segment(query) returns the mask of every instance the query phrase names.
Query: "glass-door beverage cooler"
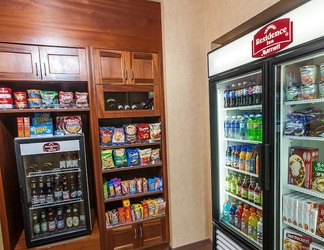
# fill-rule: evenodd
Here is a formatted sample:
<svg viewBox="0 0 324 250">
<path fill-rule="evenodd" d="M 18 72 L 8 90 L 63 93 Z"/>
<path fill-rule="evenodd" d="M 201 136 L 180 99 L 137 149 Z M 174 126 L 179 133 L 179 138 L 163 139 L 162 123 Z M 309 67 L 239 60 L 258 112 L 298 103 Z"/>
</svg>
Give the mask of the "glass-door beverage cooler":
<svg viewBox="0 0 324 250">
<path fill-rule="evenodd" d="M 26 243 L 27 247 L 48 243 L 91 233 L 91 222 L 88 191 L 87 172 L 84 142 L 84 135 L 80 135 L 27 138 L 15 138 L 15 150 L 19 179 L 21 198 L 24 221 Z"/>
</svg>

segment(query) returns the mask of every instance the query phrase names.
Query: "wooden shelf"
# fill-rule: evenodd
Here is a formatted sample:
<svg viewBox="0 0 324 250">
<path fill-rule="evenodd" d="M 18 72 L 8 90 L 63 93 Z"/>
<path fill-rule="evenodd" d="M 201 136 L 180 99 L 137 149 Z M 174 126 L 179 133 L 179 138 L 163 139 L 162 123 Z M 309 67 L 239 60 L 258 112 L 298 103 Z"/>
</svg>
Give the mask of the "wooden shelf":
<svg viewBox="0 0 324 250">
<path fill-rule="evenodd" d="M 163 190 L 159 190 L 161 191 L 146 192 L 142 193 L 137 193 L 133 195 L 121 196 L 113 198 L 109 198 L 105 200 L 104 199 L 105 203 L 106 203 L 122 200 L 132 198 L 138 197 L 149 196 L 156 194 L 162 194 L 163 192 Z"/>
<path fill-rule="evenodd" d="M 118 172 L 129 171 L 140 169 L 151 168 L 157 167 L 161 167 L 162 166 L 162 162 L 158 162 L 160 163 L 150 164 L 135 166 L 131 166 L 115 168 L 110 169 L 106 169 L 102 170 L 102 172 L 103 174 L 110 173 Z"/>
<path fill-rule="evenodd" d="M 51 108 L 47 109 L 42 108 L 38 109 L 4 109 L 0 110 L 0 113 L 5 114 L 16 113 L 14 114 L 25 113 L 42 112 L 58 112 L 56 113 L 63 112 L 89 112 L 90 108 Z"/>
</svg>

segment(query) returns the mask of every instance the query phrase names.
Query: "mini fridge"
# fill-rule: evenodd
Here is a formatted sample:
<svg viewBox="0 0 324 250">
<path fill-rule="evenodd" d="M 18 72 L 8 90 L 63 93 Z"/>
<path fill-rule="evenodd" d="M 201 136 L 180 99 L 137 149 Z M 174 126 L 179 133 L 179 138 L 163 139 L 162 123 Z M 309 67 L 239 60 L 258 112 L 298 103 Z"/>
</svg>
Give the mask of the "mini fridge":
<svg viewBox="0 0 324 250">
<path fill-rule="evenodd" d="M 15 149 L 20 189 L 20 193 L 24 222 L 26 246 L 28 247 L 50 243 L 92 233 L 88 189 L 86 159 L 86 155 L 84 143 L 84 135 L 78 134 L 79 135 L 63 136 L 43 137 L 15 138 Z"/>
</svg>

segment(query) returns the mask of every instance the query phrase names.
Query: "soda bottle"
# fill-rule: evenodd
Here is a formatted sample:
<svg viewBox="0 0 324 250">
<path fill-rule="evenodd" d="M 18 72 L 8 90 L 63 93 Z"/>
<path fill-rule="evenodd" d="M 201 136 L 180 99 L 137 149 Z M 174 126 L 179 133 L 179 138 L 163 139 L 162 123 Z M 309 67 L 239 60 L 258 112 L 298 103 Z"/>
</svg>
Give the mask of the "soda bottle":
<svg viewBox="0 0 324 250">
<path fill-rule="evenodd" d="M 247 106 L 247 97 L 248 89 L 248 85 L 246 81 L 244 81 L 242 85 L 242 106 Z"/>
<path fill-rule="evenodd" d="M 249 146 L 248 145 L 246 151 L 245 160 L 244 171 L 249 172 L 250 172 L 250 168 L 252 155 L 252 148 Z"/>
<path fill-rule="evenodd" d="M 232 116 L 232 118 L 230 122 L 231 122 L 230 129 L 230 135 L 229 137 L 233 139 L 235 138 L 236 126 L 236 116 Z"/>
<path fill-rule="evenodd" d="M 232 146 L 231 159 L 231 167 L 234 168 L 235 160 L 235 156 L 236 146 Z"/>
<path fill-rule="evenodd" d="M 262 141 L 262 113 L 260 112 L 256 115 L 255 124 L 254 122 L 255 136 L 255 140 L 258 141 Z"/>
<path fill-rule="evenodd" d="M 255 86 L 254 84 L 253 91 L 253 104 L 255 105 L 259 105 L 261 104 L 262 88 L 262 84 L 259 82 L 257 82 Z"/>
<path fill-rule="evenodd" d="M 254 194 L 255 186 L 256 186 L 254 177 L 251 176 L 250 179 L 250 183 L 248 189 L 248 200 L 253 203 L 254 201 Z"/>
<path fill-rule="evenodd" d="M 252 80 L 249 80 L 248 86 L 247 97 L 247 106 L 249 106 L 253 105 L 253 90 L 254 82 L 253 84 Z"/>
<path fill-rule="evenodd" d="M 254 128 L 255 118 L 255 113 L 251 113 L 249 117 L 249 120 L 247 122 L 247 136 L 248 140 L 255 140 L 255 132 Z"/>
<path fill-rule="evenodd" d="M 234 173 L 232 174 L 232 178 L 230 182 L 230 192 L 234 194 L 236 194 L 236 186 L 238 179 L 237 175 L 238 174 Z"/>
<path fill-rule="evenodd" d="M 263 243 L 263 223 L 262 214 L 263 213 L 259 214 L 259 219 L 257 225 L 257 242 L 261 244 Z"/>
<path fill-rule="evenodd" d="M 242 87 L 242 83 L 239 83 L 237 84 L 238 88 L 237 86 L 236 97 L 236 106 L 242 106 L 242 91 L 243 93 Z"/>
<path fill-rule="evenodd" d="M 255 212 L 252 212 L 248 220 L 248 236 L 255 240 L 257 240 L 257 231 L 258 219 Z"/>
<path fill-rule="evenodd" d="M 230 107 L 236 107 L 236 85 L 234 82 L 231 87 L 230 94 Z"/>
<path fill-rule="evenodd" d="M 230 87 L 231 86 L 227 85 L 224 91 L 224 108 L 229 108 L 230 106 Z"/>
<path fill-rule="evenodd" d="M 245 178 L 242 184 L 241 197 L 244 199 L 248 200 L 248 190 L 250 183 L 249 179 L 246 175 Z"/>
<path fill-rule="evenodd" d="M 231 162 L 232 148 L 231 146 L 228 146 L 226 152 L 225 165 L 229 167 L 231 166 Z"/>
<path fill-rule="evenodd" d="M 242 116 L 240 115 L 238 115 L 235 122 L 235 139 L 240 139 L 240 121 L 242 118 Z"/>
<path fill-rule="evenodd" d="M 236 194 L 238 197 L 242 197 L 241 196 L 242 185 L 244 177 L 240 174 L 239 173 L 238 179 L 236 185 Z"/>
<path fill-rule="evenodd" d="M 244 171 L 245 162 L 246 154 L 246 148 L 247 147 L 243 146 L 241 148 L 240 157 L 239 155 L 239 160 L 238 169 Z"/>
<path fill-rule="evenodd" d="M 241 231 L 246 234 L 248 234 L 248 223 L 250 215 L 249 214 L 249 210 L 245 208 L 243 211 L 242 217 L 241 220 Z"/>
<path fill-rule="evenodd" d="M 229 137 L 231 125 L 230 121 L 231 122 L 228 116 L 226 116 L 226 119 L 224 121 L 224 136 L 225 138 L 229 138 L 230 136 Z"/>
<path fill-rule="evenodd" d="M 236 212 L 235 213 L 235 227 L 241 230 L 241 224 L 242 220 L 243 208 L 240 204 L 237 208 Z"/>
<path fill-rule="evenodd" d="M 231 186 L 232 174 L 230 173 L 228 173 L 225 180 L 225 190 L 228 192 L 232 191 L 231 190 Z"/>
<path fill-rule="evenodd" d="M 222 219 L 225 222 L 229 222 L 229 213 L 231 205 L 229 201 L 230 200 L 225 200 L 224 205 L 223 203 Z"/>
<path fill-rule="evenodd" d="M 234 168 L 237 169 L 238 169 L 239 163 L 240 154 L 241 150 L 241 146 L 239 145 L 237 147 L 236 145 L 235 156 Z"/>
<path fill-rule="evenodd" d="M 235 225 L 235 215 L 237 208 L 235 203 L 233 203 L 235 202 L 231 203 L 231 206 L 229 212 L 229 220 L 230 224 Z"/>
<path fill-rule="evenodd" d="M 247 122 L 249 119 L 248 114 L 249 113 L 245 112 L 244 111 L 243 116 L 240 121 L 240 128 L 239 135 L 239 139 L 245 140 L 249 139 L 247 137 Z"/>
</svg>

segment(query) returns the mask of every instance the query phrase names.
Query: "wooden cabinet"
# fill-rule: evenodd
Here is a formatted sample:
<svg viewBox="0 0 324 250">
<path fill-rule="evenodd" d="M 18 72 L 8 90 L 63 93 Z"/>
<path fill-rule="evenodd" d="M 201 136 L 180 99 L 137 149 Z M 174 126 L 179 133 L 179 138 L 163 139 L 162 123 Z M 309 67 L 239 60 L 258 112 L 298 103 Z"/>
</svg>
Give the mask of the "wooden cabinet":
<svg viewBox="0 0 324 250">
<path fill-rule="evenodd" d="M 107 230 L 108 249 L 119 250 L 125 250 L 134 249 L 142 247 L 148 247 L 154 245 L 158 243 L 164 243 L 166 239 L 165 236 L 165 228 L 164 219 L 154 219 L 135 224 L 117 227 L 112 229 Z"/>
<path fill-rule="evenodd" d="M 49 47 L 0 43 L 0 80 L 11 80 L 16 81 L 20 80 L 27 81 L 87 81 L 88 79 L 86 57 L 85 50 L 77 48 Z"/>
<path fill-rule="evenodd" d="M 158 54 L 154 53 L 135 52 L 121 51 L 99 49 L 95 50 L 94 59 L 96 63 L 95 68 L 96 84 L 151 84 L 149 85 L 159 84 L 158 69 Z"/>
</svg>

